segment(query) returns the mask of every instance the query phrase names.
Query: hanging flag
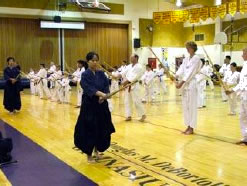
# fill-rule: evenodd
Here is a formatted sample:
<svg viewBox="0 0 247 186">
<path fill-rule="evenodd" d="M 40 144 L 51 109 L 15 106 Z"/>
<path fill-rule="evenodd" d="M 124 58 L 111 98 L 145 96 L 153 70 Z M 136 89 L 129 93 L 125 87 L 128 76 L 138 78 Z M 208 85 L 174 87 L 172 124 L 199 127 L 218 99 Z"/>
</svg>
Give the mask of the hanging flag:
<svg viewBox="0 0 247 186">
<path fill-rule="evenodd" d="M 228 11 L 231 16 L 234 16 L 237 11 L 237 2 L 232 2 L 228 4 Z"/>
<path fill-rule="evenodd" d="M 240 11 L 242 14 L 247 13 L 247 1 L 246 0 L 242 0 L 240 4 Z"/>
<path fill-rule="evenodd" d="M 206 21 L 208 19 L 209 15 L 209 8 L 207 7 L 202 7 L 204 8 L 200 8 L 199 12 L 200 16 L 200 18 L 204 21 Z"/>
<path fill-rule="evenodd" d="M 171 12 L 163 12 L 162 19 L 162 23 L 165 24 L 170 24 L 171 20 Z"/>
<path fill-rule="evenodd" d="M 173 23 L 180 22 L 179 15 L 180 11 L 178 10 L 176 11 L 172 11 L 171 14 L 171 22 Z"/>
<path fill-rule="evenodd" d="M 161 12 L 154 12 L 153 15 L 153 20 L 155 24 L 159 24 L 162 20 L 162 17 L 163 13 Z"/>
<path fill-rule="evenodd" d="M 218 16 L 218 8 L 215 6 L 211 7 L 210 8 L 210 16 L 213 20 L 217 18 L 216 17 Z"/>
<path fill-rule="evenodd" d="M 200 18 L 199 14 L 200 8 L 196 8 L 194 9 L 190 9 L 189 11 L 190 23 L 198 23 Z"/>
<path fill-rule="evenodd" d="M 223 4 L 219 6 L 218 7 L 218 13 L 221 19 L 222 17 L 222 19 L 226 16 L 227 12 L 227 4 Z"/>
<path fill-rule="evenodd" d="M 180 11 L 180 22 L 186 22 L 188 20 L 189 16 L 189 11 L 187 10 L 184 10 Z"/>
</svg>

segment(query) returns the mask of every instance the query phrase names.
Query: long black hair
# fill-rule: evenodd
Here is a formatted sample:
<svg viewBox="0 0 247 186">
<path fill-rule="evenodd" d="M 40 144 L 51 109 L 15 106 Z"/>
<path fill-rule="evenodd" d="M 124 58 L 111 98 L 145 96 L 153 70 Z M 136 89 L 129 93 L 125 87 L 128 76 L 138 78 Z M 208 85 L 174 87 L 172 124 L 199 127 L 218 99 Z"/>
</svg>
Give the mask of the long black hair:
<svg viewBox="0 0 247 186">
<path fill-rule="evenodd" d="M 84 66 L 85 70 L 88 69 L 88 65 L 86 61 L 85 60 L 81 60 L 81 59 L 76 62 L 80 64 L 81 64 L 83 68 Z"/>
</svg>

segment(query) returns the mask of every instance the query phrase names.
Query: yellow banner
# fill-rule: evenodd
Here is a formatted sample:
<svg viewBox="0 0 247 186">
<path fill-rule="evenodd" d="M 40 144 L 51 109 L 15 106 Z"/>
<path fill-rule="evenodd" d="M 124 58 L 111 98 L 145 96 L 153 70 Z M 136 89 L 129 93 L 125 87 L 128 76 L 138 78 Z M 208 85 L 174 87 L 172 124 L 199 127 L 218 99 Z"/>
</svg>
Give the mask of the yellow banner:
<svg viewBox="0 0 247 186">
<path fill-rule="evenodd" d="M 161 12 L 154 12 L 153 15 L 153 20 L 155 24 L 159 24 L 162 20 L 163 13 Z"/>
<path fill-rule="evenodd" d="M 178 22 L 179 22 L 179 17 L 180 11 L 179 10 L 177 11 L 172 11 L 171 14 L 171 22 L 175 23 Z"/>
<path fill-rule="evenodd" d="M 226 4 L 221 4 L 223 5 L 218 6 L 218 13 L 219 15 L 222 19 L 226 16 L 227 12 L 227 8 Z"/>
<path fill-rule="evenodd" d="M 247 13 L 247 0 L 244 1 L 242 0 L 240 6 L 241 7 L 237 7 L 240 5 L 236 2 L 231 2 L 227 4 L 223 4 L 219 6 L 206 7 L 200 8 L 196 8 L 188 10 L 178 10 L 166 12 L 154 12 L 153 17 L 154 23 L 157 24 L 161 23 L 166 24 L 181 22 L 185 22 L 189 20 L 191 24 L 192 23 L 196 23 L 200 21 L 200 19 L 204 21 L 206 21 L 209 17 L 215 20 L 218 15 L 219 17 L 223 19 L 226 15 L 228 13 L 233 16 L 234 16 L 236 12 L 240 9 L 241 14 L 242 13 Z"/>
<path fill-rule="evenodd" d="M 190 9 L 189 12 L 190 19 L 190 23 L 198 23 L 200 20 L 200 13 L 199 15 L 200 8 L 196 8 L 194 9 Z"/>
<path fill-rule="evenodd" d="M 208 19 L 209 15 L 209 8 L 207 7 L 203 7 L 205 8 L 200 8 L 199 12 L 200 16 L 200 18 L 204 21 L 206 21 Z"/>
<path fill-rule="evenodd" d="M 228 11 L 230 15 L 234 16 L 237 11 L 237 2 L 232 2 L 228 4 Z"/>
<path fill-rule="evenodd" d="M 171 12 L 163 12 L 162 19 L 162 23 L 165 24 L 170 24 L 171 20 Z"/>
<path fill-rule="evenodd" d="M 188 18 L 189 12 L 185 10 L 175 10 L 177 11 L 172 11 L 171 14 L 171 22 L 175 23 L 178 22 L 184 22 L 188 20 Z"/>
<path fill-rule="evenodd" d="M 184 10 L 180 12 L 180 22 L 186 22 L 188 20 L 189 16 L 189 11 L 185 10 Z"/>
<path fill-rule="evenodd" d="M 218 8 L 215 6 L 211 7 L 210 8 L 210 16 L 212 19 L 216 19 L 216 18 L 218 15 Z"/>
<path fill-rule="evenodd" d="M 240 7 L 240 11 L 242 14 L 247 13 L 247 0 L 246 2 L 242 1 L 244 2 L 241 2 Z"/>
</svg>

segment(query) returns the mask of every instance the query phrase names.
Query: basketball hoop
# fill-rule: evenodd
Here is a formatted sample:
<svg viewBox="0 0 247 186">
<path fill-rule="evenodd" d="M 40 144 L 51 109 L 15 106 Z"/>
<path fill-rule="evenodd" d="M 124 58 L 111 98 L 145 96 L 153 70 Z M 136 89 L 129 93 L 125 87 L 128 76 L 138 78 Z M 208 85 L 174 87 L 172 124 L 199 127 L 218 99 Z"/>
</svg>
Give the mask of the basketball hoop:
<svg viewBox="0 0 247 186">
<path fill-rule="evenodd" d="M 222 45 L 227 44 L 227 36 L 225 32 L 218 32 L 220 33 L 216 34 L 214 41 L 215 44 L 224 44 Z"/>
<path fill-rule="evenodd" d="M 88 9 L 99 10 L 109 12 L 112 10 L 104 4 L 99 2 L 99 0 L 69 0 L 69 2 L 73 3 L 77 3 L 75 4 L 81 8 L 86 9 Z"/>
</svg>

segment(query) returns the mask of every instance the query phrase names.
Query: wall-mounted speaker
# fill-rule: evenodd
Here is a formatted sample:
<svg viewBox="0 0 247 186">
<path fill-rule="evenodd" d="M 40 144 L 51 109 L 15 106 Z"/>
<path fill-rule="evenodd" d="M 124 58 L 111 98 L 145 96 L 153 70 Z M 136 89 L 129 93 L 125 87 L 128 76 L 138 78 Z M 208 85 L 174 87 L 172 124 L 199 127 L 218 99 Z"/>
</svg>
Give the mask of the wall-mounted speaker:
<svg viewBox="0 0 247 186">
<path fill-rule="evenodd" d="M 136 38 L 135 40 L 134 38 L 134 48 L 140 48 L 141 46 L 141 40 Z"/>
</svg>

